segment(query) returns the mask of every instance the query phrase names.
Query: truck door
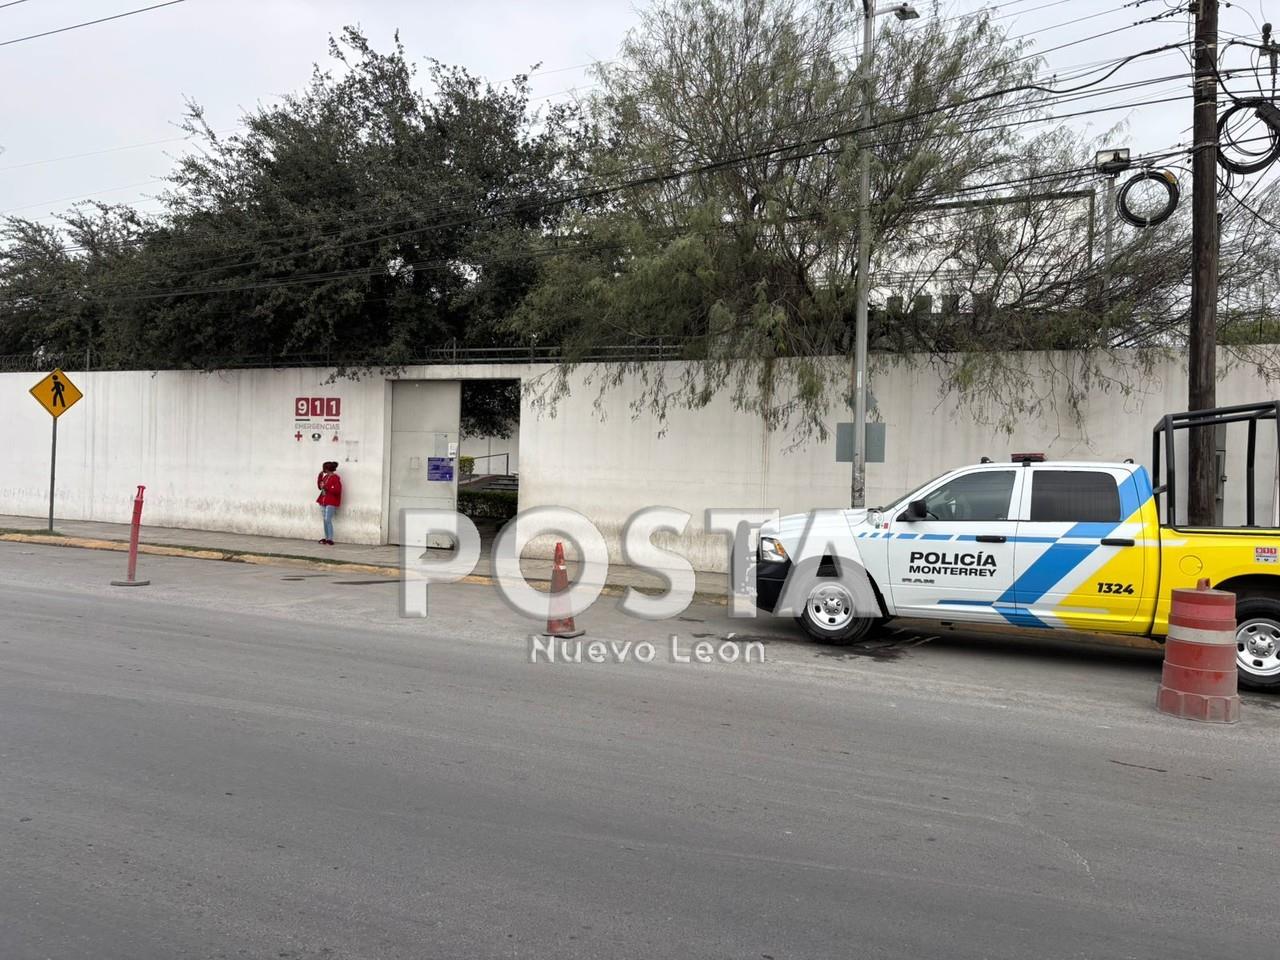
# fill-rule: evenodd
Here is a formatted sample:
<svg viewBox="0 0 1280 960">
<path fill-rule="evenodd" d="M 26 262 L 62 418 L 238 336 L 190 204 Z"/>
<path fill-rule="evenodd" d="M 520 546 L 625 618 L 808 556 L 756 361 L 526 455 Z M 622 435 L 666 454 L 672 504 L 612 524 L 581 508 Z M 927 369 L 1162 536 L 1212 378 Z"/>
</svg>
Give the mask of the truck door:
<svg viewBox="0 0 1280 960">
<path fill-rule="evenodd" d="M 1139 488 L 1132 473 L 1123 469 L 1088 466 L 1047 465 L 1026 467 L 1028 476 L 1014 552 L 1015 582 L 1003 599 L 1012 600 L 1040 625 L 1122 632 L 1135 623 L 1144 591 L 1146 550 L 1143 543 Z"/>
<path fill-rule="evenodd" d="M 1022 467 L 981 468 L 948 478 L 920 494 L 928 512 L 926 519 L 911 521 L 894 517 L 886 534 L 890 583 L 895 607 L 900 615 L 928 617 L 934 619 L 1005 620 L 993 605 L 1011 587 L 1014 577 L 1014 540 Z"/>
</svg>

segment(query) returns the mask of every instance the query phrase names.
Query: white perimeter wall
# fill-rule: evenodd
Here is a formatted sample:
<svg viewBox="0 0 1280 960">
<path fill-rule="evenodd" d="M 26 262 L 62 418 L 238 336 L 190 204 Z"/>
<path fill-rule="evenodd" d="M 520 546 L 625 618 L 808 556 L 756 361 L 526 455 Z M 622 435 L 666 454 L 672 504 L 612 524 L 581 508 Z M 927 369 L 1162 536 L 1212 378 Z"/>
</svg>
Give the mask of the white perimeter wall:
<svg viewBox="0 0 1280 960">
<path fill-rule="evenodd" d="M 66 372 L 86 396 L 59 421 L 56 513 L 59 518 L 127 523 L 138 483 L 147 486 L 143 524 L 317 540 L 321 533 L 314 480 L 323 460 L 338 460 L 345 498 L 336 520 L 336 536 L 350 543 L 385 543 L 387 493 L 383 468 L 389 437 L 390 388 L 382 375 L 358 381 L 334 377 L 325 368 L 245 371 Z M 0 374 L 0 447 L 9 459 L 0 475 L 0 515 L 44 516 L 48 508 L 50 417 L 28 393 L 43 373 Z M 525 378 L 531 368 L 526 365 L 438 366 L 408 368 L 398 375 L 404 379 Z M 298 421 L 294 404 L 302 396 L 341 400 L 339 421 Z"/>
<path fill-rule="evenodd" d="M 835 423 L 853 420 L 849 411 L 831 413 L 829 439 L 794 448 L 790 434 L 767 431 L 758 419 L 734 410 L 730 398 L 721 395 L 702 411 L 671 410 L 665 428 L 647 413 L 633 420 L 631 403 L 640 395 L 634 383 L 608 391 L 597 403 L 598 388 L 584 382 L 589 370 L 575 377 L 570 398 L 557 404 L 554 418 L 526 403 L 521 422 L 521 508 L 558 502 L 590 517 L 604 533 L 616 561 L 621 528 L 634 511 L 650 505 L 673 506 L 694 515 L 684 536 L 668 543 L 703 570 L 725 570 L 728 555 L 724 536 L 706 534 L 703 521 L 707 507 L 776 507 L 782 514 L 849 505 L 851 464 L 836 462 Z M 1046 401 L 1042 413 L 1017 424 L 1009 435 L 980 421 L 973 411 L 942 395 L 940 377 L 926 366 L 899 365 L 872 376 L 872 389 L 887 433 L 886 462 L 867 464 L 867 503 L 886 503 L 955 466 L 976 462 L 983 454 L 1000 461 L 1014 452 L 1044 452 L 1051 459 L 1134 460 L 1150 465 L 1152 428 L 1162 414 L 1186 409 L 1186 376 L 1184 360 L 1159 363 L 1143 378 L 1125 374 L 1134 389 L 1127 395 L 1114 383 L 1109 391 L 1090 394 L 1077 424 L 1069 409 L 1065 385 Z M 1220 406 L 1274 399 L 1277 391 L 1246 365 L 1223 368 L 1217 391 Z M 1243 523 L 1243 426 L 1236 425 L 1229 440 L 1226 521 Z M 1259 444 L 1258 517 L 1262 523 L 1272 514 L 1271 483 L 1275 461 L 1274 431 L 1263 430 Z M 1186 472 L 1185 431 L 1179 444 L 1179 466 Z M 1018 361 L 1038 365 L 1046 358 L 1030 355 Z M 1063 369 L 1063 357 L 1050 355 L 1047 362 Z M 537 541 L 536 553 L 546 553 L 546 541 Z"/>
<path fill-rule="evenodd" d="M 346 542 L 378 543 L 386 538 L 384 458 L 388 441 L 389 386 L 383 377 L 329 382 L 329 370 L 69 373 L 87 396 L 61 419 L 59 432 L 58 517 L 127 522 L 136 484 L 147 485 L 146 524 L 313 539 L 319 536 L 314 481 L 321 460 L 339 460 L 346 493 L 336 532 Z M 707 507 L 775 507 L 784 514 L 849 504 L 850 464 L 835 462 L 835 423 L 852 419 L 847 412 L 832 412 L 830 438 L 796 447 L 787 431 L 770 431 L 723 396 L 697 412 L 672 408 L 665 426 L 649 414 L 632 417 L 636 386 L 626 383 L 601 395 L 584 368 L 573 376 L 571 394 L 550 411 L 534 403 L 534 390 L 525 390 L 517 442 L 521 509 L 554 504 L 578 510 L 598 524 L 618 561 L 620 531 L 631 513 L 652 505 L 674 506 L 694 515 L 685 536 L 668 542 L 701 569 L 724 570 L 727 555 L 723 536 L 706 534 L 703 520 Z M 1096 391 L 1085 403 L 1083 424 L 1074 422 L 1064 396 L 1051 397 L 1040 415 L 1017 424 L 1011 435 L 980 423 L 971 410 L 941 395 L 938 377 L 926 367 L 903 366 L 876 373 L 871 384 L 887 429 L 887 463 L 868 465 L 868 503 L 885 502 L 956 465 L 1030 449 L 1058 458 L 1150 461 L 1151 428 L 1161 414 L 1185 408 L 1185 367 L 1177 360 L 1157 365 L 1130 393 Z M 42 516 L 47 509 L 49 417 L 27 392 L 41 374 L 0 374 L 0 447 L 8 459 L 0 473 L 0 514 Z M 545 365 L 411 367 L 399 375 L 406 379 L 516 378 L 536 387 Z M 342 419 L 318 441 L 296 439 L 295 399 L 312 396 L 342 399 Z M 1275 398 L 1276 391 L 1245 365 L 1222 370 L 1217 395 L 1222 405 Z M 1228 521 L 1242 519 L 1243 427 L 1235 427 L 1228 467 Z M 1261 445 L 1259 515 L 1264 520 L 1272 509 L 1267 478 L 1274 469 L 1274 444 L 1267 433 Z M 531 552 L 542 555 L 551 544 L 539 540 Z"/>
<path fill-rule="evenodd" d="M 60 518 L 128 522 L 137 484 L 146 485 L 144 524 L 315 539 L 320 536 L 314 479 L 323 460 L 339 460 L 345 498 L 337 527 L 344 540 L 377 543 L 381 523 L 384 383 L 380 380 L 326 384 L 326 370 L 264 370 L 227 373 L 173 372 L 67 372 L 86 397 L 59 419 L 56 515 Z M 4 374 L 0 376 L 0 447 L 13 459 L 0 476 L 0 513 L 37 516 L 48 511 L 50 417 L 27 392 L 40 375 Z M 299 442 L 295 408 L 296 397 L 340 397 L 342 418 L 314 442 L 309 429 Z"/>
</svg>

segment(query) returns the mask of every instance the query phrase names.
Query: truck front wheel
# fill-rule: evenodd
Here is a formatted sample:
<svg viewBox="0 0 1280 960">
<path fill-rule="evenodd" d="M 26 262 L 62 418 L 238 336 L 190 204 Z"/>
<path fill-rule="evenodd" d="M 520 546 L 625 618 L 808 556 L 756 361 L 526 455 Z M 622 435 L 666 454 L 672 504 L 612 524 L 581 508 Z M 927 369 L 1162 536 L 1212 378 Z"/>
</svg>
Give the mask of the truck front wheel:
<svg viewBox="0 0 1280 960">
<path fill-rule="evenodd" d="M 1261 597 L 1243 597 L 1238 600 L 1236 610 L 1237 627 L 1236 640 L 1239 684 L 1243 687 L 1271 690 L 1280 689 L 1280 600 Z"/>
<path fill-rule="evenodd" d="M 850 644 L 866 638 L 878 619 L 855 616 L 853 599 L 848 590 L 837 580 L 817 581 L 808 594 L 804 609 L 798 619 L 805 632 L 819 642 L 843 645 Z"/>
</svg>

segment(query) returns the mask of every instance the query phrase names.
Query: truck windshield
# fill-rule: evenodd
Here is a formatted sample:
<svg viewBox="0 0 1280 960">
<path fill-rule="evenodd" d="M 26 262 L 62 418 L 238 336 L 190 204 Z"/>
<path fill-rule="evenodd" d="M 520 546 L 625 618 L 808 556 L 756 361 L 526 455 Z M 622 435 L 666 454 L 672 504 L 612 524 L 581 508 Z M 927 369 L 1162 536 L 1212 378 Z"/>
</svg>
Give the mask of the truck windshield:
<svg viewBox="0 0 1280 960">
<path fill-rule="evenodd" d="M 936 482 L 951 473 L 953 471 L 948 471 L 943 474 L 936 476 L 912 489 L 909 492 L 888 501 L 886 505 L 869 508 L 872 512 L 882 512 L 895 505 L 904 504 L 915 498 L 918 493 Z"/>
</svg>

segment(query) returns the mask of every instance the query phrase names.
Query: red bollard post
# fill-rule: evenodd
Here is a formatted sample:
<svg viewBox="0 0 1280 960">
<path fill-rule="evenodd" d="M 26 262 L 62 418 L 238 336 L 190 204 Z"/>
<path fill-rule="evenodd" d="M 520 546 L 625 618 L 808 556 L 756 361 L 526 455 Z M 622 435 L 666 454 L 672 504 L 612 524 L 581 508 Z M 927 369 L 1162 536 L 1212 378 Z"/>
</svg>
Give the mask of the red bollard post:
<svg viewBox="0 0 1280 960">
<path fill-rule="evenodd" d="M 151 584 L 149 580 L 136 580 L 137 561 L 140 527 L 144 498 L 145 486 L 139 484 L 135 498 L 131 528 L 127 575 L 127 580 L 112 580 L 110 585 L 119 586 L 142 586 Z"/>
</svg>

